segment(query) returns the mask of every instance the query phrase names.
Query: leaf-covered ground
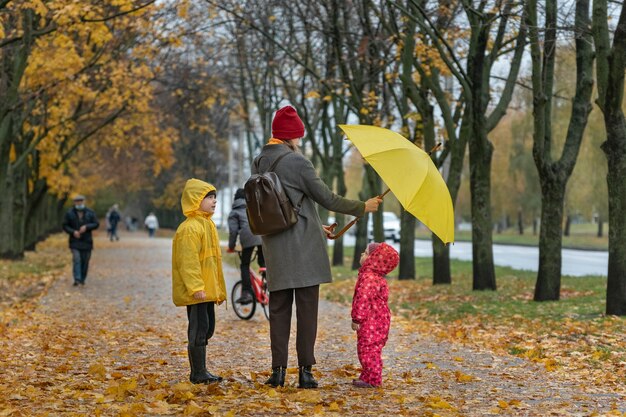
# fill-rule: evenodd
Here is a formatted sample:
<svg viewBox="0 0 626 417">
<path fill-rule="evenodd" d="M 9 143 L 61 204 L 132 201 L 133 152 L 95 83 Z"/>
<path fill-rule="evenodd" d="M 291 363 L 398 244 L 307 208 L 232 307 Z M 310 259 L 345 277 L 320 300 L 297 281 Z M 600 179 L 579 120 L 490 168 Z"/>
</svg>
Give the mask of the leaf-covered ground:
<svg viewBox="0 0 626 417">
<path fill-rule="evenodd" d="M 47 279 L 33 288 L 49 288 L 38 298 L 22 302 L 36 292 L 15 291 L 2 305 L 0 336 L 0 416 L 79 415 L 127 416 L 206 415 L 337 415 L 478 416 L 499 415 L 522 416 L 563 416 L 622 415 L 626 410 L 623 380 L 598 383 L 594 372 L 586 378 L 578 371 L 568 374 L 568 369 L 552 369 L 545 361 L 533 360 L 533 352 L 525 356 L 509 355 L 497 347 L 503 334 L 515 338 L 527 334 L 514 323 L 494 334 L 491 344 L 489 330 L 474 322 L 472 332 L 445 337 L 446 332 L 467 331 L 461 327 L 434 327 L 418 318 L 393 317 L 392 334 L 384 352 L 384 388 L 369 390 L 353 388 L 350 382 L 358 373 L 355 336 L 350 329 L 349 307 L 327 301 L 321 301 L 315 372 L 322 386 L 316 390 L 298 390 L 294 343 L 286 388 L 274 389 L 261 385 L 270 368 L 268 325 L 260 310 L 250 322 L 239 320 L 228 305 L 219 307 L 216 334 L 208 345 L 210 370 L 226 378 L 220 385 L 198 386 L 187 383 L 186 322 L 184 309 L 172 306 L 170 299 L 170 240 L 125 234 L 119 242 L 112 243 L 98 237 L 86 287 L 72 287 L 68 265 L 61 274 L 39 274 Z M 37 254 L 70 264 L 69 250 L 50 243 Z M 237 279 L 237 270 L 225 265 L 229 286 Z M 480 343 L 466 342 L 475 337 Z"/>
</svg>

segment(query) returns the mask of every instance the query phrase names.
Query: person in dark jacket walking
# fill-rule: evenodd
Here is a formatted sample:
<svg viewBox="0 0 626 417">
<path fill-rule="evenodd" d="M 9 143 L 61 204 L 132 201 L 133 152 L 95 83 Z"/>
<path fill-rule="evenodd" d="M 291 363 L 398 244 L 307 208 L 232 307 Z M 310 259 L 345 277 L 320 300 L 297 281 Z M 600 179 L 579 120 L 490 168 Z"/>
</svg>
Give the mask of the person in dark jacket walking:
<svg viewBox="0 0 626 417">
<path fill-rule="evenodd" d="M 113 240 L 119 241 L 119 238 L 117 234 L 117 228 L 118 224 L 121 219 L 119 212 L 119 208 L 118 204 L 114 204 L 111 208 L 108 215 L 108 220 L 110 237 L 110 241 L 115 241 Z"/>
<path fill-rule="evenodd" d="M 277 110 L 272 123 L 272 137 L 252 164 L 252 174 L 266 171 L 276 159 L 286 154 L 274 168 L 291 203 L 299 202 L 298 222 L 289 229 L 270 235 L 262 236 L 263 246 L 267 269 L 267 280 L 270 293 L 269 313 L 272 362 L 272 374 L 265 384 L 275 386 L 284 386 L 288 355 L 288 350 L 293 303 L 295 298 L 297 322 L 296 348 L 298 359 L 300 388 L 316 388 L 318 384 L 312 373 L 312 367 L 316 362 L 314 352 L 317 330 L 319 284 L 332 282 L 330 264 L 327 251 L 326 236 L 330 231 L 322 226 L 315 203 L 331 211 L 357 216 L 376 211 L 382 200 L 376 197 L 365 202 L 346 199 L 332 192 L 317 174 L 314 166 L 300 151 L 298 145 L 304 134 L 304 125 L 293 107 L 287 106 Z"/>
<path fill-rule="evenodd" d="M 69 244 L 72 254 L 74 286 L 84 285 L 87 276 L 89 263 L 93 246 L 92 230 L 99 228 L 99 223 L 94 211 L 85 206 L 85 197 L 81 195 L 77 195 L 73 201 L 73 206 L 65 215 L 63 225 L 63 229 L 69 236 Z"/>
<path fill-rule="evenodd" d="M 257 248 L 257 262 L 260 267 L 265 267 L 265 263 L 262 248 L 262 241 L 260 236 L 255 235 L 251 232 L 246 211 L 246 202 L 244 196 L 244 189 L 241 188 L 236 191 L 231 211 L 228 217 L 229 235 L 228 252 L 234 252 L 238 236 L 242 248 L 240 265 L 242 285 L 242 296 L 235 301 L 236 303 L 247 304 L 253 302 L 253 294 L 251 284 L 249 268 L 254 248 Z"/>
</svg>

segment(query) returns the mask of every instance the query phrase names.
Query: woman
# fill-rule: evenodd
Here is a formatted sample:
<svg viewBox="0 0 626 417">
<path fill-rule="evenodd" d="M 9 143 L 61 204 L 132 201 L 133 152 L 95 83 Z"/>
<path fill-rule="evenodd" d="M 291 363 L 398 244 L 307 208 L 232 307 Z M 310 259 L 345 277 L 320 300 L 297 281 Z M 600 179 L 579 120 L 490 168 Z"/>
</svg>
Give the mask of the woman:
<svg viewBox="0 0 626 417">
<path fill-rule="evenodd" d="M 315 202 L 331 211 L 357 216 L 376 211 L 382 200 L 374 197 L 365 202 L 346 199 L 333 193 L 319 177 L 312 164 L 299 150 L 300 141 L 304 134 L 304 125 L 293 107 L 287 106 L 277 110 L 272 123 L 272 137 L 253 162 L 252 173 L 265 172 L 277 158 L 286 153 L 274 169 L 291 201 L 299 207 L 298 221 L 293 227 L 278 233 L 262 237 L 270 296 L 270 331 L 272 358 L 272 375 L 265 383 L 275 387 L 284 385 L 288 356 L 288 347 L 293 301 L 295 297 L 297 321 L 296 347 L 298 359 L 300 388 L 316 388 L 318 384 L 312 374 L 312 367 L 315 363 L 314 348 L 316 338 L 319 294 L 319 284 L 332 282 L 331 273 L 326 244 L 327 229 L 323 228 L 315 206 Z"/>
</svg>

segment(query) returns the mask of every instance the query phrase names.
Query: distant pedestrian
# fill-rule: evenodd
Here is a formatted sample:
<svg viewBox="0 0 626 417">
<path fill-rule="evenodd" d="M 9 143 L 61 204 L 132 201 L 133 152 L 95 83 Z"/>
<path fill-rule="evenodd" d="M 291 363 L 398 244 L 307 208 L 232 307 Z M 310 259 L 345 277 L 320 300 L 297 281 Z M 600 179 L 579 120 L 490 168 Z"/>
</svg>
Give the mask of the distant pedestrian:
<svg viewBox="0 0 626 417">
<path fill-rule="evenodd" d="M 352 305 L 352 329 L 357 332 L 357 351 L 362 370 L 359 378 L 352 381 L 354 386 L 364 388 L 379 387 L 382 382 L 382 350 L 388 338 L 391 317 L 388 305 L 388 287 L 385 276 L 397 266 L 399 261 L 399 256 L 396 250 L 386 243 L 370 243 L 361 256 L 361 267 L 358 274 Z"/>
<path fill-rule="evenodd" d="M 74 286 L 84 285 L 87 276 L 90 258 L 93 247 L 92 231 L 100 227 L 95 212 L 85 206 L 85 197 L 81 195 L 77 195 L 73 200 L 73 207 L 67 211 L 64 218 L 63 227 L 64 231 L 69 234 L 69 244 L 72 254 L 73 274 Z"/>
<path fill-rule="evenodd" d="M 188 321 L 188 353 L 191 371 L 189 380 L 193 383 L 209 383 L 221 381 L 221 377 L 212 374 L 206 370 L 206 347 L 215 330 L 215 316 L 214 307 L 215 303 L 220 304 L 226 299 L 226 290 L 222 267 L 221 251 L 216 227 L 211 218 L 215 211 L 217 201 L 215 187 L 199 179 L 188 179 L 182 194 L 181 203 L 186 220 L 180 224 L 173 239 L 172 260 L 172 277 L 173 301 L 176 306 L 186 306 Z"/>
<path fill-rule="evenodd" d="M 116 204 L 114 204 L 109 211 L 107 221 L 110 241 L 115 241 L 113 240 L 119 241 L 119 238 L 117 234 L 117 228 L 121 218 L 119 211 L 119 206 Z"/>
<path fill-rule="evenodd" d="M 250 276 L 250 264 L 252 255 L 255 248 L 257 248 L 257 262 L 260 267 L 265 267 L 265 261 L 263 256 L 262 241 L 260 236 L 255 235 L 251 232 L 246 211 L 246 202 L 244 196 L 244 189 L 241 188 L 236 191 L 231 211 L 228 217 L 229 235 L 228 252 L 234 252 L 238 236 L 242 249 L 240 266 L 242 285 L 242 294 L 234 303 L 247 304 L 253 303 L 253 293 Z"/>
<path fill-rule="evenodd" d="M 152 212 L 150 212 L 148 216 L 145 218 L 144 223 L 145 227 L 148 229 L 149 237 L 154 237 L 156 231 L 159 227 L 158 219 L 157 219 L 156 215 Z"/>
</svg>

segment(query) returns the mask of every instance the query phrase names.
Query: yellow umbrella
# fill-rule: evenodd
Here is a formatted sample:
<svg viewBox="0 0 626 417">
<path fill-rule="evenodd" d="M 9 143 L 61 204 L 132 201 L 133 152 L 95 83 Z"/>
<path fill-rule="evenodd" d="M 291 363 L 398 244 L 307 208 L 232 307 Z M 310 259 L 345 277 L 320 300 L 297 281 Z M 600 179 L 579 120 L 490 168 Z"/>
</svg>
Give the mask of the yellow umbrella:
<svg viewBox="0 0 626 417">
<path fill-rule="evenodd" d="M 452 200 L 446 184 L 438 170 L 427 153 L 399 134 L 390 130 L 378 127 L 365 125 L 339 125 L 348 138 L 360 152 L 362 156 L 380 176 L 405 209 L 412 214 L 424 224 L 445 243 L 454 242 L 454 218 Z"/>
</svg>

